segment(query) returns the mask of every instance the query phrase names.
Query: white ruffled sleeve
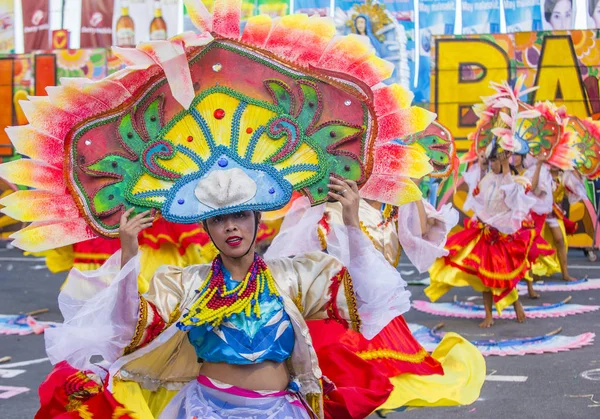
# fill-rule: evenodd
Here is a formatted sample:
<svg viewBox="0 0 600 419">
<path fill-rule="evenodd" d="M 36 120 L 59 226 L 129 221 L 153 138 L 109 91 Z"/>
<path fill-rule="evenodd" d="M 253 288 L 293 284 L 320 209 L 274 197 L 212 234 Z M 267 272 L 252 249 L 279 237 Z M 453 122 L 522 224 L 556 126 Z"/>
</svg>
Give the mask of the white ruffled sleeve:
<svg viewBox="0 0 600 419">
<path fill-rule="evenodd" d="M 362 324 L 361 332 L 367 339 L 371 339 L 377 334 L 394 318 L 410 310 L 410 293 L 405 289 L 406 284 L 397 270 L 389 264 L 381 253 L 376 250 L 372 243 L 360 229 L 332 223 L 327 238 L 327 253 L 335 258 L 348 269 L 357 301 L 357 306 Z M 324 214 L 324 205 L 310 208 L 307 200 L 302 203 L 295 202 L 295 211 L 290 211 L 282 225 L 281 232 L 275 238 L 265 256 L 267 260 L 300 255 L 321 250 L 317 232 L 317 224 Z"/>
<path fill-rule="evenodd" d="M 529 214 L 532 208 L 536 204 L 536 199 L 527 195 L 524 187 L 513 179 L 513 175 L 504 175 L 500 189 L 504 192 L 505 196 L 504 203 L 511 210 L 498 217 L 494 217 L 493 221 L 489 223 L 502 233 L 511 234 L 517 231 L 522 227 L 522 223 Z"/>
<path fill-rule="evenodd" d="M 74 367 L 81 370 L 90 370 L 103 375 L 105 371 L 89 361 L 92 356 L 101 356 L 105 362 L 112 363 L 123 355 L 123 351 L 131 341 L 135 333 L 140 303 L 137 280 L 140 270 L 139 255 L 132 259 L 121 269 L 121 251 L 111 256 L 99 270 L 82 272 L 74 269 L 70 272 L 69 279 L 58 296 L 59 306 L 65 322 L 55 328 L 50 328 L 45 331 L 46 351 L 53 365 L 64 360 Z"/>
<path fill-rule="evenodd" d="M 422 200 L 430 227 L 424 234 L 421 230 L 421 224 L 416 203 L 409 203 L 398 208 L 398 237 L 403 250 L 414 266 L 422 273 L 428 270 L 435 260 L 440 257 L 446 256 L 449 252 L 444 248 L 450 230 L 458 223 L 459 215 L 457 211 L 453 209 L 451 204 L 446 204 L 438 211 L 429 203 L 424 200 Z"/>
<path fill-rule="evenodd" d="M 583 180 L 579 178 L 575 175 L 573 171 L 565 171 L 563 174 L 563 181 L 566 191 L 567 196 L 570 204 L 573 204 L 579 201 L 587 199 L 587 192 Z"/>
<path fill-rule="evenodd" d="M 326 205 L 322 205 L 311 207 L 309 198 L 303 197 L 296 200 L 286 215 L 279 232 L 273 240 L 264 256 L 265 259 L 273 259 L 298 255 L 314 252 L 322 250 L 318 235 L 318 224 L 325 212 Z"/>
<path fill-rule="evenodd" d="M 538 180 L 538 185 L 536 189 L 532 191 L 528 194 L 537 201 L 532 208 L 532 210 L 541 215 L 548 214 L 552 211 L 553 197 L 552 177 L 548 167 L 545 163 L 541 168 Z M 524 176 L 532 182 L 536 168 L 535 164 L 525 172 Z"/>
<path fill-rule="evenodd" d="M 479 170 L 471 170 L 471 169 L 463 173 L 463 178 L 468 187 L 468 193 L 467 197 L 463 206 L 464 211 L 468 211 L 471 210 L 477 213 L 481 212 L 483 209 L 483 204 L 477 200 L 477 198 L 473 195 L 473 191 L 476 189 L 478 184 L 480 180 L 480 174 Z"/>
<path fill-rule="evenodd" d="M 361 332 L 368 339 L 372 339 L 394 318 L 407 312 L 410 308 L 410 292 L 406 290 L 406 283 L 396 269 L 390 265 L 382 254 L 376 250 L 372 243 L 360 229 L 343 225 L 332 225 L 333 239 L 328 240 L 328 251 L 342 262 L 347 268 L 352 278 L 355 293 L 357 297 L 358 309 L 362 324 Z"/>
</svg>

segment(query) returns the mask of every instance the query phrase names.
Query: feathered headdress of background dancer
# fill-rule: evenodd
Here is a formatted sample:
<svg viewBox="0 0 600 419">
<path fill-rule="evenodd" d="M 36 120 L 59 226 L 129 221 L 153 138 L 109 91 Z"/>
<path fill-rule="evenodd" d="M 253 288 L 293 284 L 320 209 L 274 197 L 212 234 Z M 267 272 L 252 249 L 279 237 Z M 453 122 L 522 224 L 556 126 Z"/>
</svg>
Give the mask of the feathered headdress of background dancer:
<svg viewBox="0 0 600 419">
<path fill-rule="evenodd" d="M 463 156 L 463 161 L 475 161 L 477 151 L 489 148 L 495 138 L 500 146 L 506 150 L 521 154 L 530 154 L 534 156 L 544 153 L 549 163 L 563 170 L 571 170 L 586 166 L 590 172 L 598 169 L 599 161 L 591 156 L 592 151 L 587 151 L 587 158 L 582 154 L 594 146 L 600 148 L 593 136 L 593 127 L 590 121 L 583 122 L 568 115 L 564 106 L 558 106 L 550 102 L 539 102 L 532 106 L 520 99 L 538 88 L 524 89 L 524 77 L 520 76 L 512 87 L 506 82 L 501 84 L 493 83 L 491 85 L 497 93 L 483 99 L 483 104 L 474 105 L 474 110 L 479 118 L 476 129 L 469 137 L 473 142 L 470 152 Z"/>
<path fill-rule="evenodd" d="M 596 179 L 600 177 L 600 122 L 592 120 L 591 118 L 582 119 L 572 116 L 568 116 L 565 126 L 565 131 L 570 134 L 569 140 L 574 148 L 578 151 L 578 155 L 575 159 L 575 165 L 577 170 L 584 176 L 591 180 Z"/>
<path fill-rule="evenodd" d="M 539 113 L 529 105 L 524 102 L 522 98 L 537 88 L 524 89 L 524 77 L 519 77 L 512 86 L 506 81 L 502 83 L 491 83 L 490 87 L 496 92 L 492 95 L 482 98 L 483 103 L 474 105 L 473 109 L 478 118 L 475 131 L 468 135 L 473 142 L 471 151 L 462 157 L 462 161 L 471 161 L 475 160 L 479 151 L 485 151 L 489 155 L 493 147 L 499 147 L 503 150 L 523 154 L 529 151 L 529 143 L 517 134 L 518 128 L 522 121 L 539 117 Z"/>
<path fill-rule="evenodd" d="M 115 48 L 115 52 L 128 67 L 98 82 L 81 79 L 62 79 L 60 87 L 47 88 L 48 97 L 34 97 L 21 104 L 30 124 L 7 129 L 16 151 L 31 157 L 0 165 L 0 177 L 35 189 L 15 193 L 2 202 L 6 214 L 32 224 L 13 235 L 15 245 L 30 251 L 45 250 L 101 236 L 116 237 L 121 213 L 130 206 L 139 212 L 150 209 L 160 212 L 167 221 L 193 224 L 216 214 L 245 210 L 269 211 L 284 207 L 294 191 L 300 191 L 315 205 L 327 201 L 329 174 L 357 181 L 363 197 L 399 206 L 422 196 L 410 178 L 419 178 L 431 172 L 428 156 L 417 148 L 392 142 L 429 127 L 436 115 L 411 105 L 412 95 L 399 86 L 381 84 L 392 74 L 391 64 L 375 56 L 366 39 L 357 35 L 337 36 L 331 19 L 300 14 L 274 19 L 264 15 L 249 18 L 242 33 L 240 29 L 241 0 L 216 0 L 212 15 L 199 0 L 185 0 L 189 15 L 200 33 L 187 32 L 165 41 L 147 42 L 130 49 Z"/>
</svg>

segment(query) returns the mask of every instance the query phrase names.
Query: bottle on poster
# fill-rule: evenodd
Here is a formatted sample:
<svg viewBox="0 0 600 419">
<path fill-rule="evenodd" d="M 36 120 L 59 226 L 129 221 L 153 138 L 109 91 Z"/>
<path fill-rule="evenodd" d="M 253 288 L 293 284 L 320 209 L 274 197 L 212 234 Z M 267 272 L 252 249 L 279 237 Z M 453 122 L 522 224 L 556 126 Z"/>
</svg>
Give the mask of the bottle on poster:
<svg viewBox="0 0 600 419">
<path fill-rule="evenodd" d="M 121 9 L 120 16 L 117 21 L 116 26 L 116 45 L 122 47 L 135 47 L 135 27 L 134 22 L 132 18 L 129 14 L 129 1 L 121 1 Z"/>
<path fill-rule="evenodd" d="M 150 40 L 167 40 L 167 28 L 166 23 L 163 17 L 162 12 L 160 1 L 156 0 L 154 2 L 154 17 L 150 25 Z"/>
</svg>

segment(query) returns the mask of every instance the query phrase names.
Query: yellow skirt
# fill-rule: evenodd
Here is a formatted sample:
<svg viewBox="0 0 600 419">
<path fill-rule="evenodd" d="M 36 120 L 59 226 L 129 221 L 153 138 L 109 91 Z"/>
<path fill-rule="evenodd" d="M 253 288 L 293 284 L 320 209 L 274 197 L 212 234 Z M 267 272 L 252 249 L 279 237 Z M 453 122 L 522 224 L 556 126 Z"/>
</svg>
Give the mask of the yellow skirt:
<svg viewBox="0 0 600 419">
<path fill-rule="evenodd" d="M 531 271 L 533 275 L 544 277 L 548 277 L 561 272 L 560 262 L 559 261 L 557 251 L 553 255 L 547 256 L 540 256 L 534 264 Z M 556 249 L 553 236 L 550 228 L 546 222 L 542 231 L 542 237 Z M 561 219 L 557 219 L 558 223 L 561 230 L 565 245 L 568 246 L 568 240 L 565 228 L 564 223 Z"/>
<path fill-rule="evenodd" d="M 469 405 L 478 399 L 486 376 L 486 364 L 483 356 L 475 346 L 456 333 L 447 333 L 432 354 L 432 357 L 440 362 L 444 369 L 444 375 L 435 375 L 423 376 L 412 374 L 404 374 L 390 379 L 394 387 L 389 399 L 378 409 L 384 414 L 403 406 L 416 407 L 429 407 Z"/>
<path fill-rule="evenodd" d="M 157 418 L 173 397 L 177 394 L 178 390 L 167 390 L 161 387 L 156 391 L 151 391 L 144 389 L 136 382 L 119 380 L 115 378 L 113 384 L 113 389 L 112 393 L 117 401 L 124 405 L 127 410 L 129 415 L 136 419 L 152 419 Z"/>
</svg>

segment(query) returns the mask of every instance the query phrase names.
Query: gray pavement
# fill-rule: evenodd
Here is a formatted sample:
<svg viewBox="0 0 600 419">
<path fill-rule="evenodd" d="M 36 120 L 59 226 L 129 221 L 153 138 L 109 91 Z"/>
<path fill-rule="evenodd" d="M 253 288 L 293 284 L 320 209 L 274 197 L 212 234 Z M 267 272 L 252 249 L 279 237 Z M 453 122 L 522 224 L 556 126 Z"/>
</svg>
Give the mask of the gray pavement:
<svg viewBox="0 0 600 419">
<path fill-rule="evenodd" d="M 600 351 L 597 345 L 562 353 L 511 357 L 486 357 L 488 374 L 504 376 L 507 380 L 516 377 L 527 377 L 525 382 L 501 381 L 489 381 L 485 383 L 479 400 L 471 406 L 412 410 L 390 414 L 387 418 L 502 418 L 506 419 L 553 418 L 600 418 Z M 60 321 L 56 298 L 65 274 L 52 275 L 45 268 L 43 262 L 35 258 L 24 258 L 20 251 L 0 248 L 0 314 L 14 314 L 45 308 L 51 311 L 40 316 L 39 320 Z M 562 326 L 564 335 L 575 335 L 587 332 L 600 333 L 600 311 L 565 318 L 543 319 L 529 319 L 523 326 L 509 320 L 499 320 L 491 330 L 479 330 L 477 320 L 441 318 L 412 310 L 405 316 L 408 322 L 417 323 L 432 327 L 443 320 L 446 331 L 455 331 L 470 339 L 501 339 L 542 335 Z M 31 419 L 38 408 L 37 388 L 51 368 L 48 361 L 42 363 L 10 367 L 0 364 L 0 370 L 25 370 L 13 378 L 0 378 L 0 419 Z M 10 363 L 20 363 L 45 358 L 43 336 L 30 335 L 21 337 L 0 335 L 0 357 L 12 356 Z M 536 305 L 559 302 L 571 294 L 573 303 L 600 305 L 600 290 L 567 293 L 561 292 L 545 292 L 538 301 L 523 300 L 525 305 Z M 570 254 L 571 273 L 578 277 L 600 278 L 600 263 L 592 264 L 585 259 L 581 251 L 573 250 Z M 456 293 L 462 300 L 477 294 L 466 288 L 450 292 L 443 301 L 451 301 Z M 418 277 L 411 266 L 402 261 L 400 268 L 405 277 Z M 422 287 L 410 286 L 414 299 L 425 299 Z M 14 388 L 29 389 L 23 393 L 7 398 L 7 391 L 19 391 Z M 599 381 L 584 378 L 581 373 L 591 370 L 599 370 L 586 375 Z"/>
</svg>

